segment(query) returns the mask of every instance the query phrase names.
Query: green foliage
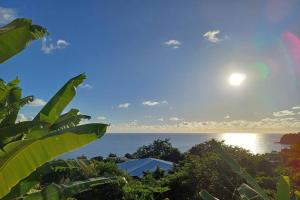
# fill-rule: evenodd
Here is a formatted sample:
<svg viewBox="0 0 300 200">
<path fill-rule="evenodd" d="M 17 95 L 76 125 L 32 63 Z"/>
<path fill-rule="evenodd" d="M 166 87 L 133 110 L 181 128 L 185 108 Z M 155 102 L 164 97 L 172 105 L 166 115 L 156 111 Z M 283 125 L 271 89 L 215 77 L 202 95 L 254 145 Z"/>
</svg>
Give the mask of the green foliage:
<svg viewBox="0 0 300 200">
<path fill-rule="evenodd" d="M 260 194 L 248 185 L 243 183 L 238 189 L 239 195 L 240 193 L 241 198 L 247 200 L 247 199 L 256 200 L 260 200 L 262 199 Z"/>
<path fill-rule="evenodd" d="M 246 185 L 248 184 L 242 184 L 238 189 L 238 191 L 241 197 L 241 199 L 246 200 L 251 200 L 249 199 L 258 200 L 270 200 L 271 198 L 265 192 L 258 184 L 255 179 L 248 174 L 230 155 L 230 154 L 223 149 L 221 145 L 220 145 L 214 141 L 213 141 L 215 149 L 219 153 L 221 157 L 227 164 L 231 169 L 234 172 L 243 178 L 247 183 L 251 185 L 251 186 Z M 290 182 L 288 177 L 286 176 L 282 176 L 284 177 L 281 177 L 277 185 L 277 189 L 276 200 L 290 200 Z M 205 200 L 207 199 L 206 195 L 207 195 L 205 190 L 202 190 L 205 192 L 200 192 L 200 196 Z M 292 199 L 297 199 L 298 197 L 298 191 L 295 192 L 295 197 Z"/>
<path fill-rule="evenodd" d="M 61 200 L 65 200 L 79 193 L 81 193 L 87 191 L 92 190 L 93 187 L 95 187 L 113 182 L 114 180 L 115 179 L 107 178 L 93 178 L 83 181 L 78 181 L 67 185 L 63 184 L 58 185 L 58 184 L 53 183 L 43 189 L 42 191 L 27 195 L 24 199 L 27 200 L 56 200 L 54 199 Z"/>
<path fill-rule="evenodd" d="M 300 189 L 300 143 L 293 145 L 290 149 L 286 149 L 281 152 L 281 155 L 285 165 L 288 169 L 288 173 L 290 178 L 292 179 L 293 187 L 298 189 L 299 187 Z"/>
<path fill-rule="evenodd" d="M 290 182 L 289 177 L 285 176 L 281 177 L 277 184 L 277 189 L 276 200 L 283 200 L 290 199 Z"/>
<path fill-rule="evenodd" d="M 149 157 L 161 159 L 177 163 L 178 162 L 183 159 L 184 156 L 183 156 L 177 148 L 174 148 L 168 139 L 163 140 L 157 139 L 158 140 L 154 140 L 152 144 L 141 146 L 134 154 L 133 152 L 133 157 L 138 158 L 149 158 Z"/>
<path fill-rule="evenodd" d="M 7 60 L 21 51 L 33 40 L 41 39 L 43 37 L 48 34 L 48 33 L 46 29 L 42 27 L 37 25 L 33 25 L 31 20 L 29 19 L 15 19 L 15 20 L 8 24 L 0 28 L 0 63 L 2 63 Z"/>
<path fill-rule="evenodd" d="M 83 74 L 81 74 L 71 79 L 57 92 L 35 117 L 32 121 L 16 123 L 18 113 L 21 107 L 33 100 L 32 96 L 22 98 L 22 90 L 18 87 L 19 81 L 18 79 L 12 81 L 7 84 L 2 80 L 0 80 L 0 171 L 0 198 L 13 198 L 26 194 L 31 188 L 37 184 L 38 180 L 42 175 L 43 167 L 32 174 L 31 173 L 44 164 L 59 155 L 80 147 L 102 136 L 106 132 L 107 124 L 88 124 L 77 126 L 82 119 L 89 119 L 90 117 L 86 115 L 81 115 L 77 109 L 71 109 L 67 114 L 61 114 L 76 94 L 76 89 L 83 81 L 87 77 Z M 30 19 L 17 19 L 0 29 L 0 63 L 2 63 L 22 50 L 33 40 L 40 39 L 49 33 L 46 29 L 37 25 L 33 25 Z M 41 192 L 27 197 L 30 199 L 39 199 L 43 198 L 52 199 L 60 199 L 65 198 L 69 195 L 73 195 L 75 191 L 83 191 L 87 188 L 98 185 L 104 181 L 99 179 L 88 180 L 70 185 L 57 185 L 53 184 L 47 187 Z"/>
<path fill-rule="evenodd" d="M 218 199 L 209 194 L 206 190 L 202 190 L 200 193 L 201 198 L 204 200 L 218 200 Z"/>
<path fill-rule="evenodd" d="M 224 160 L 234 173 L 238 174 L 241 177 L 252 187 L 253 187 L 264 200 L 268 199 L 268 196 L 263 189 L 259 186 L 254 178 L 252 178 L 252 176 L 246 172 L 246 170 L 241 167 L 223 148 L 222 150 L 222 146 L 215 143 L 214 147 L 221 157 Z"/>
</svg>

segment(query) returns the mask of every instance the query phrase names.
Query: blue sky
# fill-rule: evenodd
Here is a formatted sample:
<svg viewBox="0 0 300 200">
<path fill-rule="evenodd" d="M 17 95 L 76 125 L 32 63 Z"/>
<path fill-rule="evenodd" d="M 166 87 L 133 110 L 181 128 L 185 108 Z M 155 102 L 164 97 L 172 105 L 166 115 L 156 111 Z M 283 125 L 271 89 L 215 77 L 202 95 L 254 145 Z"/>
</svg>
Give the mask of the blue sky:
<svg viewBox="0 0 300 200">
<path fill-rule="evenodd" d="M 27 119 L 34 116 L 44 103 L 70 78 L 83 72 L 87 74 L 88 78 L 83 86 L 78 89 L 78 94 L 69 108 L 74 107 L 79 108 L 81 112 L 92 116 L 94 121 L 112 123 L 110 132 L 281 132 L 296 131 L 300 129 L 300 64 L 299 60 L 300 46 L 300 2 L 291 0 L 261 1 L 158 1 L 121 0 L 109 1 L 80 1 L 29 0 L 25 2 L 20 0 L 3 0 L 0 6 L 0 23 L 4 24 L 14 18 L 21 17 L 31 18 L 34 23 L 47 27 L 51 35 L 42 41 L 34 42 L 23 52 L 1 66 L 0 71 L 1 78 L 8 81 L 18 76 L 25 95 L 34 95 L 37 99 L 33 105 L 24 107 L 19 119 Z M 230 85 L 227 78 L 237 73 L 247 77 L 239 86 Z"/>
</svg>

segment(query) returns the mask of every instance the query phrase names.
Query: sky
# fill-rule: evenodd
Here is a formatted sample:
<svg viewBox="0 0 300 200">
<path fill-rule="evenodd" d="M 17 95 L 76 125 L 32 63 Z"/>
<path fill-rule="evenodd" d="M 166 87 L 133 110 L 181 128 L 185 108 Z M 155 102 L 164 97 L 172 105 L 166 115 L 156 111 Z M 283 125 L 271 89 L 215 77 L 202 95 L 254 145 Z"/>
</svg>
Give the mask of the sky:
<svg viewBox="0 0 300 200">
<path fill-rule="evenodd" d="M 300 130 L 300 0 L 249 0 L 245 1 L 231 0 L 225 1 L 217 0 L 166 0 L 162 1 L 118 0 L 111 1 L 99 0 L 41 0 L 2 0 L 0 4 L 0 24 L 3 25 L 18 17 L 31 18 L 34 24 L 45 26 L 50 33 L 48 37 L 30 44 L 24 51 L 0 66 L 0 77 L 8 82 L 19 76 L 24 95 L 35 95 L 35 101 L 21 110 L 19 120 L 30 120 L 67 80 L 81 73 L 86 73 L 88 78 L 77 90 L 77 95 L 66 111 L 71 108 L 79 108 L 81 113 L 93 116 L 90 122 L 102 122 L 111 124 L 108 132 L 125 132 L 148 133 L 176 132 L 181 133 L 189 132 L 202 133 L 219 132 L 278 133 L 295 132 Z"/>
</svg>

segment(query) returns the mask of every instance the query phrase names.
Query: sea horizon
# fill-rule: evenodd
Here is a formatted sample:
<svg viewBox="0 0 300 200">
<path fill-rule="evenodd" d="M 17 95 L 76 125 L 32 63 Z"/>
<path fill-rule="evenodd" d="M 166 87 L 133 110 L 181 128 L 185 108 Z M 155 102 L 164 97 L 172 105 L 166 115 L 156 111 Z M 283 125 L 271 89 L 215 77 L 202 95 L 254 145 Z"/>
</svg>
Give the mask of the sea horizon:
<svg viewBox="0 0 300 200">
<path fill-rule="evenodd" d="M 182 152 L 186 152 L 192 147 L 198 144 L 214 139 L 222 141 L 226 144 L 240 147 L 248 150 L 254 154 L 259 154 L 268 153 L 274 151 L 281 151 L 281 146 L 277 143 L 284 134 L 278 133 L 270 133 L 266 134 L 258 133 L 106 133 L 103 137 L 82 148 L 76 150 L 63 155 L 60 158 L 66 159 L 81 156 L 91 157 L 100 156 L 106 157 L 109 153 L 113 153 L 122 156 L 127 153 L 133 153 L 140 147 L 152 143 L 156 139 L 170 139 L 171 144 Z"/>
</svg>

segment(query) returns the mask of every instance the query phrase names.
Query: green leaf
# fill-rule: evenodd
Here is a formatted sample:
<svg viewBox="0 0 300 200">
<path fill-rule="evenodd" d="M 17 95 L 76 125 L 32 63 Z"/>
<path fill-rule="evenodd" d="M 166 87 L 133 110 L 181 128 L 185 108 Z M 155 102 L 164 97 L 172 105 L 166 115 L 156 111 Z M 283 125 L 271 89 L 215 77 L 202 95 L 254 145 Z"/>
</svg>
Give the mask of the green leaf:
<svg viewBox="0 0 300 200">
<path fill-rule="evenodd" d="M 290 198 L 290 181 L 288 176 L 282 176 L 279 180 L 277 184 L 277 189 L 276 200 L 289 200 Z"/>
<path fill-rule="evenodd" d="M 229 154 L 216 142 L 215 145 L 214 144 L 216 150 L 224 161 L 227 163 L 232 170 L 234 172 L 243 178 L 264 200 L 269 200 L 269 198 L 267 194 L 265 192 L 258 184 L 255 179 L 244 170 Z"/>
<path fill-rule="evenodd" d="M 33 40 L 41 39 L 43 37 L 48 34 L 47 30 L 44 28 L 40 26 L 36 25 L 32 25 L 32 21 L 30 19 L 26 19 L 20 18 L 22 19 L 16 19 L 10 23 L 0 28 L 0 63 L 2 63 L 11 57 L 15 55 L 21 51 Z"/>
<path fill-rule="evenodd" d="M 238 191 L 240 195 L 243 200 L 262 200 L 263 198 L 259 195 L 257 191 L 256 191 L 252 188 L 246 184 L 242 184 L 238 189 Z"/>
<path fill-rule="evenodd" d="M 4 197 L 19 181 L 25 178 L 35 170 L 46 162 L 62 154 L 80 147 L 89 143 L 102 136 L 106 132 L 107 124 L 87 124 L 48 134 L 45 136 L 37 139 L 36 138 L 18 141 L 9 144 L 4 147 L 5 152 L 0 152 L 0 198 Z"/>
<path fill-rule="evenodd" d="M 6 105 L 6 101 L 9 94 L 11 90 L 17 87 L 18 87 L 18 85 L 20 81 L 17 79 L 16 79 L 12 81 L 7 84 L 2 80 L 0 80 L 0 104 L 1 106 L 5 106 Z"/>
<path fill-rule="evenodd" d="M 17 137 L 21 134 L 25 134 L 29 132 L 32 129 L 39 126 L 40 125 L 35 122 L 31 121 L 25 121 L 17 124 L 11 125 L 1 128 L 0 129 L 0 147 L 1 149 L 7 144 L 14 140 L 15 137 L 17 136 Z"/>
<path fill-rule="evenodd" d="M 83 81 L 86 77 L 84 74 L 80 74 L 80 75 L 73 78 L 68 81 L 51 99 L 43 108 L 37 115 L 34 119 L 34 121 L 39 121 L 51 125 L 57 120 L 58 120 L 61 114 L 64 109 L 70 102 L 72 100 L 76 93 L 76 87 L 78 87 Z"/>
<path fill-rule="evenodd" d="M 70 111 L 60 116 L 58 120 L 49 128 L 52 130 L 54 130 L 62 128 L 67 128 L 75 126 L 79 124 L 82 119 L 88 119 L 92 118 L 90 116 L 78 114 L 79 112 L 79 110 L 77 109 L 71 109 Z"/>
<path fill-rule="evenodd" d="M 16 103 L 20 102 L 22 96 L 22 92 L 20 88 L 16 87 L 12 89 L 8 95 L 6 103 L 8 104 L 6 105 L 18 104 Z M 8 115 L 1 121 L 0 126 L 1 127 L 2 127 L 8 124 L 14 124 L 17 118 L 17 117 L 20 107 L 17 107 Z"/>
<path fill-rule="evenodd" d="M 200 194 L 200 197 L 204 200 L 218 200 L 218 198 L 214 197 L 207 192 L 206 190 L 202 190 L 199 194 Z"/>
<path fill-rule="evenodd" d="M 28 193 L 33 187 L 39 184 L 42 177 L 47 174 L 51 172 L 53 169 L 58 167 L 63 168 L 73 168 L 83 169 L 87 166 L 81 163 L 77 163 L 77 159 L 71 160 L 55 160 L 47 163 L 38 168 L 32 173 L 27 177 L 19 182 L 18 184 L 14 186 L 8 194 L 0 200 L 9 200 L 14 199 L 18 197 L 20 198 L 21 197 Z M 86 160 L 86 162 L 91 162 L 88 160 Z"/>
<path fill-rule="evenodd" d="M 94 178 L 88 179 L 84 181 L 77 181 L 67 185 L 63 184 L 60 185 L 52 183 L 40 192 L 34 193 L 29 195 L 24 198 L 26 200 L 66 200 L 67 198 L 83 192 L 91 190 L 92 188 L 100 185 L 107 184 L 113 182 L 117 180 L 116 178 L 109 178 L 97 177 L 99 178 Z"/>
</svg>

